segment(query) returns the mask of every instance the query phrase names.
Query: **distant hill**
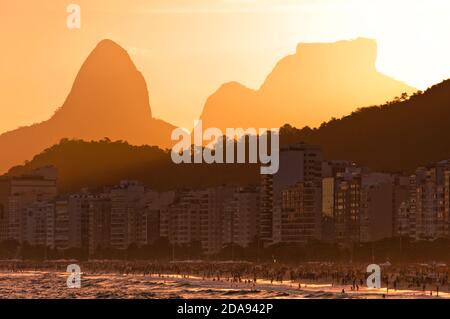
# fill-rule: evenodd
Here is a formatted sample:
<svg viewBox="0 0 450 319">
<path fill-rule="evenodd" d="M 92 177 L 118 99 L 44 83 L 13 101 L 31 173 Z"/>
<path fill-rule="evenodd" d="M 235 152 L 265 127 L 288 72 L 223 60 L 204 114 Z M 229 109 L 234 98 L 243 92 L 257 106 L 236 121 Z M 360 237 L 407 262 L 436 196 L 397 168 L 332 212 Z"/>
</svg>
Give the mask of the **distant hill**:
<svg viewBox="0 0 450 319">
<path fill-rule="evenodd" d="M 111 40 L 102 40 L 85 61 L 74 82 L 72 89 L 62 107 L 56 111 L 53 117 L 44 122 L 21 128 L 0 135 L 0 149 L 2 153 L 0 160 L 0 172 L 4 172 L 14 165 L 20 164 L 49 147 L 59 142 L 61 138 L 92 140 L 97 140 L 108 137 L 114 140 L 125 140 L 132 144 L 138 145 L 147 144 L 168 147 L 173 144 L 170 140 L 171 133 L 174 127 L 166 122 L 152 118 L 147 87 L 143 76 L 136 68 L 126 51 Z"/>
<path fill-rule="evenodd" d="M 315 127 L 333 117 L 340 117 L 350 113 L 358 107 L 382 104 L 399 96 L 404 92 L 411 94 L 417 90 L 376 71 L 377 46 L 374 40 L 360 38 L 355 40 L 332 43 L 321 43 L 299 44 L 296 53 L 280 60 L 258 91 L 247 88 L 236 82 L 226 83 L 208 98 L 201 116 L 204 128 L 217 127 L 223 130 L 227 127 L 237 127 L 274 128 L 282 126 L 286 122 L 298 127 L 309 126 Z"/>
<path fill-rule="evenodd" d="M 383 105 L 362 108 L 340 119 L 334 119 L 314 129 L 307 127 L 300 129 L 285 124 L 280 130 L 281 145 L 303 142 L 322 146 L 326 159 L 348 159 L 377 170 L 395 171 L 400 170 L 410 170 L 430 162 L 450 158 L 450 79 L 432 87 L 423 93 L 417 93 L 410 97 L 405 97 Z M 96 142 L 88 142 L 77 140 L 62 140 L 60 143 L 46 150 L 24 165 L 12 168 L 8 175 L 18 175 L 29 173 L 34 169 L 50 165 L 57 167 L 59 174 L 59 189 L 63 192 L 76 191 L 84 187 L 94 188 L 118 183 L 121 179 L 138 179 L 156 190 L 163 190 L 181 187 L 198 188 L 228 183 L 237 184 L 257 183 L 260 178 L 258 165 L 241 164 L 229 165 L 184 164 L 178 165 L 172 163 L 169 151 L 153 146 L 132 146 L 125 142 L 104 140 Z"/>
<path fill-rule="evenodd" d="M 326 159 L 349 159 L 377 170 L 410 170 L 433 161 L 437 161 L 450 158 L 450 79 L 432 87 L 422 94 L 416 94 L 409 98 L 400 99 L 382 106 L 376 106 L 364 108 L 340 119 L 331 120 L 317 129 L 306 127 L 300 130 L 286 124 L 281 130 L 281 137 L 282 143 L 287 144 L 301 141 L 322 146 Z"/>
<path fill-rule="evenodd" d="M 253 164 L 229 164 L 225 165 L 219 164 L 209 165 L 203 164 L 183 164 L 177 165 L 172 162 L 169 151 L 161 149 L 155 146 L 133 146 L 121 141 L 112 142 L 108 140 L 89 142 L 78 140 L 64 140 L 38 155 L 24 165 L 13 167 L 6 175 L 15 176 L 29 173 L 35 169 L 50 165 L 58 168 L 58 188 L 61 193 L 78 191 L 83 187 L 94 188 L 116 184 L 123 180 L 138 180 L 155 190 L 166 190 L 187 187 L 191 189 L 227 184 L 244 185 L 258 182 L 260 177 L 259 165 Z"/>
</svg>

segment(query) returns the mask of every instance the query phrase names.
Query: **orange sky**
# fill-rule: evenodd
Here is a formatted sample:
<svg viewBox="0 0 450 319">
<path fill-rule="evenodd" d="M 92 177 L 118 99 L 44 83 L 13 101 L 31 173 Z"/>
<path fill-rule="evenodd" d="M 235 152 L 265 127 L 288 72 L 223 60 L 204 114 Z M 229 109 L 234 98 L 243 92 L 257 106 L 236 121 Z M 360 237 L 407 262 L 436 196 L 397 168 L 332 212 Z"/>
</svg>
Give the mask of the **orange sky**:
<svg viewBox="0 0 450 319">
<path fill-rule="evenodd" d="M 448 35 L 450 28 L 450 3 L 446 0 L 347 0 L 161 0 L 41 0 L 37 1 L 21 0 L 8 1 L 0 0 L 0 132 L 47 119 L 62 104 L 83 61 L 101 39 L 110 38 L 126 48 L 148 82 L 153 115 L 179 126 L 191 127 L 194 119 L 198 118 L 206 98 L 223 83 L 234 80 L 257 89 L 279 59 L 294 52 L 298 42 L 324 42 L 355 38 L 360 36 L 374 38 L 378 41 L 379 52 L 377 66 L 379 71 L 422 89 L 450 77 L 450 41 Z M 66 6 L 71 3 L 78 3 L 82 9 L 82 23 L 80 31 L 66 29 Z"/>
</svg>

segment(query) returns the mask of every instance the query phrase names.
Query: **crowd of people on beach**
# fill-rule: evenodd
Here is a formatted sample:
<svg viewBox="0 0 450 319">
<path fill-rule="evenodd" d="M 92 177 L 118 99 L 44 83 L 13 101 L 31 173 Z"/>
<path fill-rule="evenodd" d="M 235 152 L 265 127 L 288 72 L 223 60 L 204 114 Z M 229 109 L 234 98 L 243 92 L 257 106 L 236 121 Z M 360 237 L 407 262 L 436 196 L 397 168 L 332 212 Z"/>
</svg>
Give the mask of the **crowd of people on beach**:
<svg viewBox="0 0 450 319">
<path fill-rule="evenodd" d="M 361 287 L 366 286 L 366 269 L 367 265 L 348 263 L 305 263 L 293 265 L 274 263 L 261 264 L 246 262 L 157 262 L 137 261 L 133 262 L 115 261 L 90 261 L 86 262 L 66 261 L 45 261 L 41 262 L 23 261 L 0 261 L 0 271 L 7 272 L 42 271 L 50 271 L 65 272 L 68 264 L 73 263 L 79 264 L 84 274 L 107 274 L 155 276 L 161 278 L 174 275 L 183 278 L 195 277 L 204 280 L 218 281 L 255 286 L 260 279 L 272 284 L 287 282 L 298 285 L 298 288 L 306 288 L 308 284 L 329 284 L 342 287 L 342 292 L 351 291 L 358 291 Z M 450 265 L 431 263 L 433 264 L 409 264 L 381 265 L 381 283 L 387 294 L 391 290 L 405 289 L 422 291 L 437 295 L 442 291 L 450 292 Z"/>
</svg>

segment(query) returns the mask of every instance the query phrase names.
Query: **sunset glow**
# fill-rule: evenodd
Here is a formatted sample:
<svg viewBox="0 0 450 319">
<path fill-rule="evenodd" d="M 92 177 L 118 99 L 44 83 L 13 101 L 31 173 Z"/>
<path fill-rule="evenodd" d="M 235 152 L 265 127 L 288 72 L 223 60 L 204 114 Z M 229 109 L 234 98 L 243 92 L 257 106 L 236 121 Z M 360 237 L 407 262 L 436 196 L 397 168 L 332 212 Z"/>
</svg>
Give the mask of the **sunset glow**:
<svg viewBox="0 0 450 319">
<path fill-rule="evenodd" d="M 138 304 L 146 305 L 142 313 L 212 318 L 254 315 L 263 318 L 286 318 L 298 313 L 314 313 L 329 306 L 306 309 L 308 299 L 450 299 L 450 133 L 450 2 L 445 0 L 0 0 L 0 299 L 139 299 L 128 312 L 123 303 L 117 304 L 124 316 L 136 313 Z M 85 307 L 70 307 L 85 315 Z M 347 313 L 357 313 L 352 304 Z M 111 303 L 107 308 L 118 314 Z M 361 316 L 371 308 L 365 305 Z M 435 306 L 425 307 L 439 313 Z"/>
<path fill-rule="evenodd" d="M 0 71 L 0 132 L 47 119 L 63 102 L 84 59 L 101 39 L 108 38 L 118 42 L 128 51 L 148 83 L 151 107 L 155 117 L 161 118 L 176 125 L 190 128 L 194 119 L 198 118 L 208 96 L 225 82 L 237 81 L 251 88 L 258 88 L 279 59 L 294 52 L 299 42 L 328 42 L 359 37 L 374 38 L 378 44 L 377 69 L 420 90 L 450 77 L 450 43 L 448 39 L 450 3 L 444 0 L 385 1 L 327 0 L 323 1 L 293 0 L 206 0 L 164 1 L 154 0 L 76 1 L 82 7 L 82 29 L 69 31 L 65 26 L 67 1 L 46 0 L 37 2 L 20 1 L 0 2 L 0 26 L 2 30 Z"/>
</svg>

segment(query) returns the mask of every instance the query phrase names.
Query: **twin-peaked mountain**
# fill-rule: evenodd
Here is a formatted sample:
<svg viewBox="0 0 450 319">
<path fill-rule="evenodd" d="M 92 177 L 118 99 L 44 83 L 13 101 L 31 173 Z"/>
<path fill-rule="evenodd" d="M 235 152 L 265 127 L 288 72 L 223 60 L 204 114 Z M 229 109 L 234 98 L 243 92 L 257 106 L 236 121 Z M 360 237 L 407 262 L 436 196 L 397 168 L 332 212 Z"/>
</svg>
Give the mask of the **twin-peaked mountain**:
<svg viewBox="0 0 450 319">
<path fill-rule="evenodd" d="M 235 82 L 224 85 L 208 99 L 201 116 L 203 128 L 218 127 L 224 131 L 228 127 L 276 128 L 288 123 L 300 127 L 307 125 L 313 126 L 331 118 L 347 114 L 358 107 L 381 104 L 405 92 L 411 93 L 414 89 L 377 72 L 375 67 L 376 55 L 376 42 L 364 39 L 326 44 L 299 44 L 296 54 L 282 58 L 258 91 L 250 90 Z M 174 126 L 152 117 L 147 86 L 144 79 L 125 50 L 111 40 L 102 40 L 83 64 L 64 103 L 49 120 L 0 135 L 0 173 L 31 159 L 64 138 L 91 141 L 106 138 L 126 141 L 131 145 L 153 145 L 166 148 L 174 144 L 170 139 Z M 324 144 L 325 151 L 342 158 L 361 159 L 370 158 L 370 152 L 366 151 L 364 156 L 358 156 L 358 150 L 346 154 L 345 150 L 350 149 L 345 140 L 339 140 L 339 144 L 329 146 L 324 139 L 301 135 L 305 140 Z M 377 142 L 369 135 L 367 141 L 371 145 Z M 339 149 L 336 153 L 326 148 Z M 360 136 L 361 142 L 365 136 Z"/>
<path fill-rule="evenodd" d="M 359 107 L 382 104 L 405 92 L 409 94 L 417 90 L 409 86 L 380 73 L 376 70 L 377 46 L 374 40 L 360 38 L 355 40 L 341 41 L 334 43 L 321 43 L 299 44 L 296 53 L 281 59 L 258 90 L 249 89 L 236 82 L 227 83 L 218 89 L 206 102 L 201 118 L 203 122 L 203 127 L 217 127 L 223 129 L 229 127 L 277 128 L 287 123 L 300 127 L 307 126 L 317 126 L 333 117 L 340 117 L 348 114 Z"/>
<path fill-rule="evenodd" d="M 20 164 L 46 149 L 59 142 L 62 138 L 90 140 L 99 140 L 107 137 L 113 140 L 125 140 L 132 144 L 138 145 L 145 144 L 167 147 L 171 145 L 170 136 L 174 127 L 164 121 L 152 118 L 148 92 L 146 83 L 142 75 L 137 69 L 125 50 L 112 41 L 104 40 L 97 45 L 82 66 L 64 103 L 49 120 L 26 127 L 21 128 L 0 135 L 0 149 L 2 153 L 0 160 L 0 173 L 15 165 Z"/>
</svg>

